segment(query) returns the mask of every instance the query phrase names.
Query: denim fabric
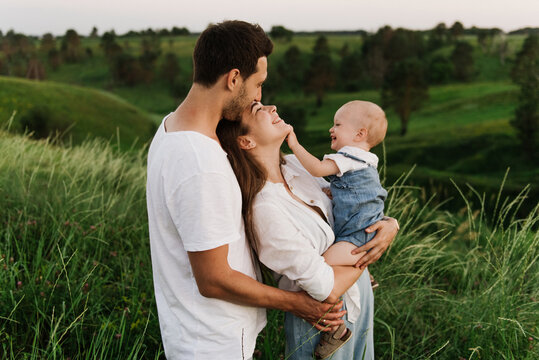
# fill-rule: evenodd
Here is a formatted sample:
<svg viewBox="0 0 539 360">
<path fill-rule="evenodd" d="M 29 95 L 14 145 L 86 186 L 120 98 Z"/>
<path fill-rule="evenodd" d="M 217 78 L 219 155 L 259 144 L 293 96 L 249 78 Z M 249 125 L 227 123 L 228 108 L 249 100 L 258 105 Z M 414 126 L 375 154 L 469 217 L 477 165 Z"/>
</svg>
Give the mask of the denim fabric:
<svg viewBox="0 0 539 360">
<path fill-rule="evenodd" d="M 387 191 L 381 187 L 378 173 L 376 168 L 370 165 L 366 168 L 347 172 L 340 177 L 334 175 L 330 176 L 330 186 L 333 199 L 333 206 L 335 242 L 342 241 L 350 242 L 358 246 L 363 245 L 374 237 L 375 233 L 367 234 L 364 229 L 382 219 L 383 217 L 384 202 L 387 196 Z M 338 153 L 357 161 L 364 162 L 364 161 L 346 153 Z"/>
<path fill-rule="evenodd" d="M 353 333 L 352 338 L 329 359 L 335 360 L 374 360 L 373 325 L 374 299 L 368 271 L 367 268 L 357 281 L 360 293 L 361 312 L 358 319 L 353 323 L 348 322 L 345 314 L 344 318 L 345 324 Z M 314 350 L 319 341 L 320 335 L 318 331 L 309 323 L 300 318 L 296 317 L 290 313 L 285 313 L 285 321 L 284 326 L 286 341 L 286 351 L 285 358 L 292 360 L 301 360 L 314 359 Z"/>
</svg>

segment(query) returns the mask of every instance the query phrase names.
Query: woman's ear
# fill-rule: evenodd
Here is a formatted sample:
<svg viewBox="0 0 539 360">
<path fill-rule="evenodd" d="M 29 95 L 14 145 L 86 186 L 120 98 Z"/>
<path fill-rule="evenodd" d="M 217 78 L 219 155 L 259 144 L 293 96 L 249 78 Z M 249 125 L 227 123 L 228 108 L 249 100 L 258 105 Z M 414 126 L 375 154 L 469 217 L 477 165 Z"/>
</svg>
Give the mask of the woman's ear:
<svg viewBox="0 0 539 360">
<path fill-rule="evenodd" d="M 247 136 L 239 136 L 237 142 L 238 140 L 239 147 L 243 150 L 249 150 L 254 148 L 255 146 L 256 148 L 256 143 L 251 139 Z"/>
<path fill-rule="evenodd" d="M 233 91 L 236 86 L 240 85 L 241 78 L 239 69 L 232 69 L 227 73 L 226 78 L 226 85 L 228 90 Z"/>
</svg>

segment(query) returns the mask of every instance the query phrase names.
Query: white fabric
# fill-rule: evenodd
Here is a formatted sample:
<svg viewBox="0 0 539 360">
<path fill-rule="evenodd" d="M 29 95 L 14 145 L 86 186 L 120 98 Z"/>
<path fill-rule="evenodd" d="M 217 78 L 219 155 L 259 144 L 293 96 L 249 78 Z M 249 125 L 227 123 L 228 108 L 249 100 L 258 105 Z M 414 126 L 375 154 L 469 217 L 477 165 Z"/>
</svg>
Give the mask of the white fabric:
<svg viewBox="0 0 539 360">
<path fill-rule="evenodd" d="M 290 196 L 283 185 L 267 182 L 262 191 L 258 194 L 253 207 L 253 216 L 258 236 L 258 253 L 260 261 L 273 271 L 282 276 L 278 278 L 279 288 L 292 291 L 304 290 L 319 301 L 326 300 L 334 286 L 334 276 L 333 269 L 326 263 L 321 255 L 331 246 L 334 240 L 334 234 L 330 226 L 316 213 Z M 320 189 L 328 184 L 325 181 L 312 177 L 301 165 L 295 156 L 289 155 L 285 157 L 287 163 L 282 168 L 284 177 L 291 191 L 303 201 L 308 204 L 319 208 L 332 224 L 332 208 L 331 201 Z M 345 294 L 348 311 L 348 319 L 355 321 L 359 313 L 359 291 L 355 283 Z"/>
<path fill-rule="evenodd" d="M 377 169 L 378 163 L 378 158 L 375 154 L 356 147 L 350 146 L 345 146 L 338 151 L 340 152 L 344 152 L 360 159 L 366 162 L 366 164 L 337 153 L 324 155 L 323 159 L 329 159 L 334 161 L 339 169 L 339 173 L 335 175 L 341 176 L 348 171 L 358 170 L 367 168 L 368 164 Z"/>
<path fill-rule="evenodd" d="M 245 237 L 241 212 L 241 192 L 225 153 L 217 142 L 199 133 L 190 131 L 166 133 L 163 120 L 149 148 L 148 161 L 147 201 L 154 286 L 162 339 L 167 359 L 187 359 L 191 360 L 214 359 L 227 359 L 234 360 L 252 357 L 257 335 L 266 324 L 265 309 L 237 305 L 221 300 L 203 297 L 199 292 L 186 251 L 203 251 L 229 244 L 228 263 L 234 269 L 256 279 L 256 274 L 251 252 Z"/>
</svg>

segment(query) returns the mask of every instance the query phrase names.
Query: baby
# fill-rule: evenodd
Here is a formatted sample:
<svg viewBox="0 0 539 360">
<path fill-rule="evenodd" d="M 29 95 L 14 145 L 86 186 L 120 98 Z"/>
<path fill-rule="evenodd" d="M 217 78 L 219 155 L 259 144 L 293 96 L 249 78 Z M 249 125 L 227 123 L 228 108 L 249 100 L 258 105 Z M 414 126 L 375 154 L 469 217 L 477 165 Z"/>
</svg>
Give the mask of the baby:
<svg viewBox="0 0 539 360">
<path fill-rule="evenodd" d="M 329 176 L 333 205 L 335 242 L 323 255 L 328 265 L 355 265 L 362 254 L 352 255 L 351 251 L 374 238 L 375 232 L 368 234 L 365 229 L 384 217 L 383 210 L 387 192 L 381 186 L 377 169 L 378 157 L 369 150 L 382 142 L 387 131 L 387 121 L 384 111 L 374 103 L 363 101 L 351 101 L 342 106 L 335 114 L 333 127 L 329 130 L 331 137 L 331 149 L 338 153 L 325 155 L 322 161 L 310 154 L 298 141 L 292 129 L 287 138 L 288 145 L 301 163 L 311 175 L 318 177 Z M 324 344 L 320 344 L 317 349 L 318 355 L 322 352 L 327 357 L 345 343 L 334 341 L 331 332 L 322 337 Z M 349 339 L 349 334 L 343 338 Z M 326 336 L 331 343 L 324 339 Z M 377 284 L 373 280 L 374 288 Z"/>
</svg>

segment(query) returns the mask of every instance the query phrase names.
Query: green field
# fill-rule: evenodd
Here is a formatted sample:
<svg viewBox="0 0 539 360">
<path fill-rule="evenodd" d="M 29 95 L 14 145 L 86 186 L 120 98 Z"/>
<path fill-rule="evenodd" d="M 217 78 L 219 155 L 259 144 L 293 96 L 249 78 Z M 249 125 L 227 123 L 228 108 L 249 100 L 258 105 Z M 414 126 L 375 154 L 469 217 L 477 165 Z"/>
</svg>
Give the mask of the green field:
<svg viewBox="0 0 539 360">
<path fill-rule="evenodd" d="M 0 131 L 0 196 L 2 203 L 0 207 L 0 306 L 0 359 L 163 359 L 163 354 L 153 292 L 145 198 L 145 151 L 123 153 L 101 140 L 84 141 L 80 146 L 55 146 L 50 143 Z M 539 271 L 537 260 L 539 245 L 539 214 L 537 205 L 524 219 L 515 215 L 523 199 L 508 197 L 504 194 L 492 200 L 494 211 L 487 211 L 480 197 L 452 200 L 462 211 L 451 213 L 438 209 L 420 188 L 415 188 L 402 181 L 388 185 L 387 213 L 399 219 L 402 230 L 385 256 L 369 268 L 381 285 L 376 292 L 375 343 L 377 356 L 381 359 L 536 359 L 538 355 Z M 269 323 L 258 340 L 256 359 L 279 360 L 284 350 L 281 312 L 269 311 Z"/>
</svg>

